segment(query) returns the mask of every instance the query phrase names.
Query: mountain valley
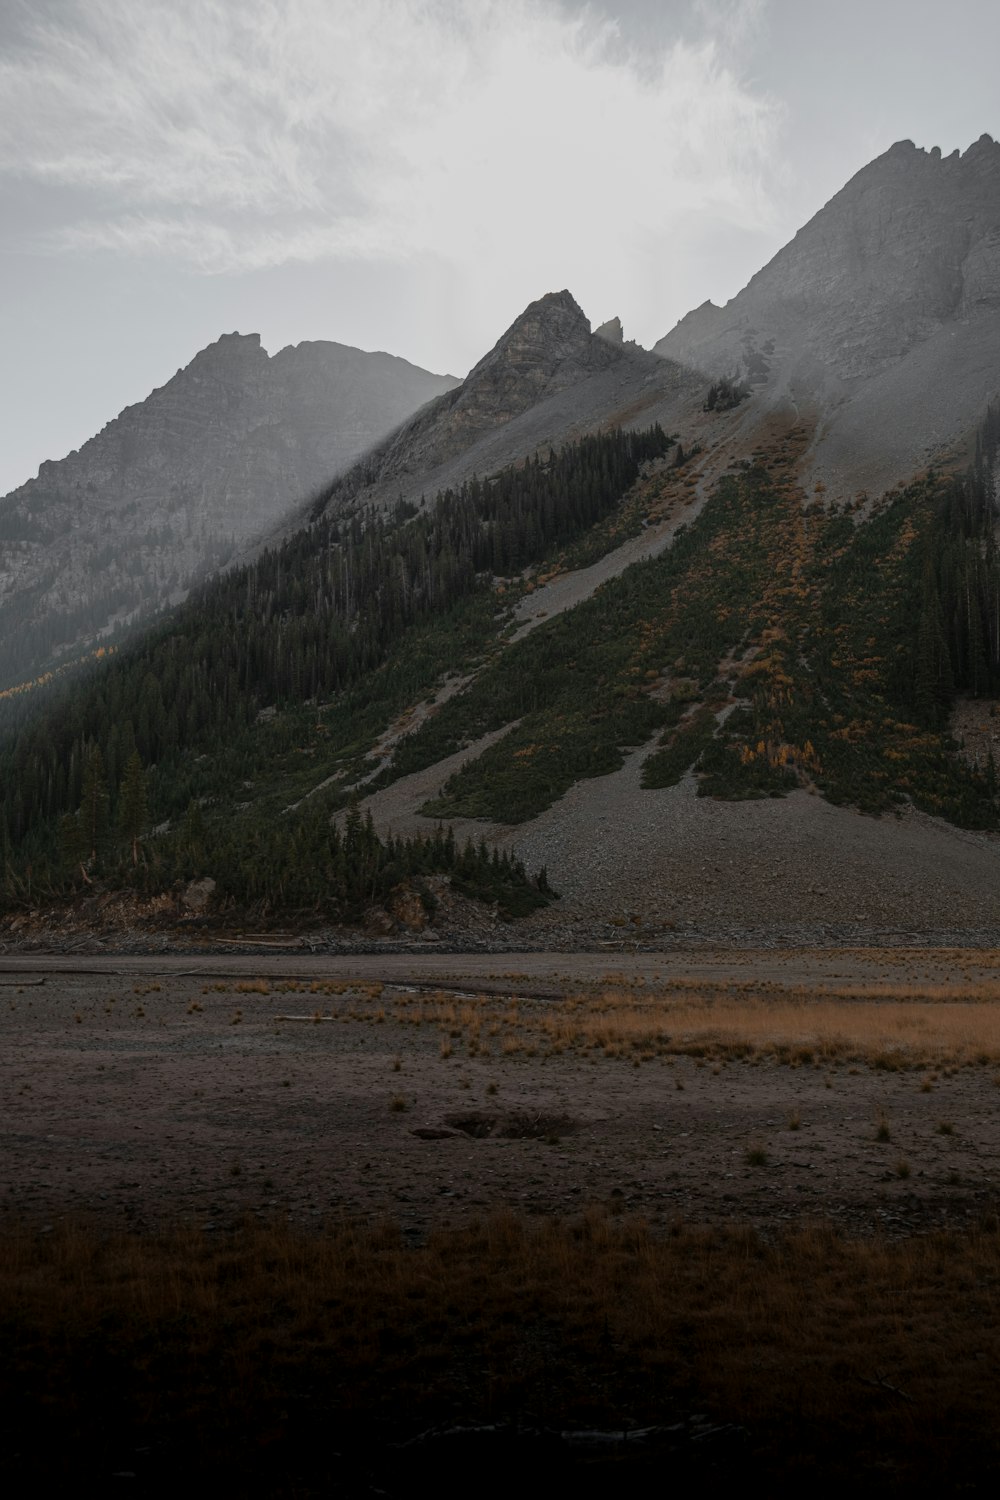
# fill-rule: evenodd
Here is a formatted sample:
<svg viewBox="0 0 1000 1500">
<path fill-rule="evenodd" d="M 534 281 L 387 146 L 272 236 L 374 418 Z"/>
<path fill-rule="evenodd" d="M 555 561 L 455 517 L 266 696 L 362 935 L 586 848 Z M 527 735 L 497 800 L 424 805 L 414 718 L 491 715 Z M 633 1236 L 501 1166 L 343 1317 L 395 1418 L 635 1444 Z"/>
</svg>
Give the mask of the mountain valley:
<svg viewBox="0 0 1000 1500">
<path fill-rule="evenodd" d="M 860 172 L 726 308 L 700 307 L 649 352 L 614 319 L 595 330 L 568 289 L 538 296 L 461 382 L 327 343 L 266 357 L 255 336 L 228 335 L 81 448 L 0 503 L 0 951 L 4 1078 L 0 1471 L 17 1494 L 120 1482 L 153 1497 L 198 1479 L 236 1496 L 342 1496 L 463 1494 L 492 1482 L 646 1494 L 673 1482 L 713 1493 L 758 1479 L 765 1495 L 850 1484 L 859 1494 L 994 1493 L 1000 1456 L 996 1390 L 1000 1043 L 1000 146 L 986 138 L 948 160 L 903 141 Z"/>
</svg>

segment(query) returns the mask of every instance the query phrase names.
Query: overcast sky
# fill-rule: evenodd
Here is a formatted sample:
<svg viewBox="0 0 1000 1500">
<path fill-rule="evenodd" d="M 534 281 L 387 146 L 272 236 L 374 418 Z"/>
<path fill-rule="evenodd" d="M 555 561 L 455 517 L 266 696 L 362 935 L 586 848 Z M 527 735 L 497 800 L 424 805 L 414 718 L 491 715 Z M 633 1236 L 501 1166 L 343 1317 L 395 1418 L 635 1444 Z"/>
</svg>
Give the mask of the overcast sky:
<svg viewBox="0 0 1000 1500">
<path fill-rule="evenodd" d="M 223 331 L 259 332 L 270 352 L 305 339 L 327 339 L 401 355 L 432 370 L 463 375 L 535 296 L 568 286 L 595 325 L 614 314 L 647 347 L 706 297 L 724 303 L 860 167 L 903 137 L 947 153 L 1000 130 L 1000 5 L 988 0 L 598 0 L 42 0 L 0 0 L 0 495 L 85 440 L 128 403 L 141 400 Z"/>
</svg>

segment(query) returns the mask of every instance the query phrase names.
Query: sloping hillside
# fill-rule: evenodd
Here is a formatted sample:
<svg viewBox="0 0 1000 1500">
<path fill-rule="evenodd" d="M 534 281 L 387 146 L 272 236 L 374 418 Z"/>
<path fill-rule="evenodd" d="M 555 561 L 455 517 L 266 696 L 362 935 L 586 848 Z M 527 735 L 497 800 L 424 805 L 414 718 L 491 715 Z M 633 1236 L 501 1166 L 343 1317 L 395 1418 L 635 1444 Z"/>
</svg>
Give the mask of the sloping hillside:
<svg viewBox="0 0 1000 1500">
<path fill-rule="evenodd" d="M 541 868 L 566 901 L 530 920 L 572 939 L 621 941 L 625 922 L 661 939 L 675 926 L 906 927 L 908 910 L 948 931 L 993 925 L 996 848 L 989 834 L 953 834 L 947 823 L 990 831 L 999 817 L 994 767 L 965 760 L 947 738 L 947 713 L 957 691 L 989 696 L 1000 683 L 1000 568 L 991 542 L 998 420 L 984 434 L 980 467 L 963 480 L 922 480 L 858 520 L 805 495 L 795 478 L 809 430 L 772 422 L 768 443 L 699 493 L 698 463 L 659 431 L 594 438 L 439 499 L 432 507 L 344 524 L 325 519 L 207 589 L 157 634 L 98 673 L 91 688 L 25 731 L 2 763 L 8 900 L 23 902 L 28 879 L 51 895 L 110 880 L 153 892 L 179 879 L 210 875 L 221 898 L 271 914 L 332 915 L 358 886 L 451 869 L 466 839 L 496 841 L 511 854 L 510 879 Z M 517 624 L 530 599 L 662 526 L 671 542 L 552 615 Z M 347 846 L 331 817 L 363 795 Z M 489 858 L 481 853 L 462 879 L 488 894 Z M 132 788 L 145 787 L 140 820 Z"/>
<path fill-rule="evenodd" d="M 518 657 L 482 669 L 472 704 L 453 699 L 396 754 L 403 775 L 363 801 L 381 830 L 412 834 L 447 818 L 459 838 L 485 836 L 530 865 L 543 864 L 564 901 L 532 921 L 533 928 L 557 944 L 579 934 L 613 944 L 669 942 L 674 934 L 775 934 L 806 941 L 932 930 L 943 936 L 995 930 L 1000 922 L 1000 846 L 994 833 L 957 828 L 952 820 L 993 828 L 997 811 L 990 747 L 1000 748 L 988 676 L 967 639 L 960 550 L 976 573 L 981 555 L 976 523 L 949 514 L 951 484 L 917 485 L 859 524 L 806 501 L 790 477 L 807 433 L 775 433 L 772 450 L 710 500 L 679 545 L 642 579 L 639 568 L 550 626 L 540 621 Z M 981 672 L 963 723 L 981 725 L 973 771 L 949 740 L 942 712 L 958 685 L 969 691 L 969 670 Z M 531 712 L 506 719 L 502 684 L 509 679 L 524 695 L 537 674 L 546 685 Z M 595 755 L 614 721 L 620 725 L 611 763 L 587 768 L 579 758 Z M 947 595 L 921 604 L 930 553 Z M 643 697 L 648 715 L 662 704 L 666 726 L 646 732 L 634 715 Z M 448 720 L 481 737 L 441 758 L 456 742 L 444 733 Z M 994 606 L 980 594 L 974 615 L 985 640 Z M 600 696 L 608 681 L 637 695 L 630 706 Z M 947 666 L 934 649 L 939 628 L 949 637 Z M 966 526 L 968 546 L 948 545 Z M 608 674 L 609 649 L 619 664 Z"/>
</svg>

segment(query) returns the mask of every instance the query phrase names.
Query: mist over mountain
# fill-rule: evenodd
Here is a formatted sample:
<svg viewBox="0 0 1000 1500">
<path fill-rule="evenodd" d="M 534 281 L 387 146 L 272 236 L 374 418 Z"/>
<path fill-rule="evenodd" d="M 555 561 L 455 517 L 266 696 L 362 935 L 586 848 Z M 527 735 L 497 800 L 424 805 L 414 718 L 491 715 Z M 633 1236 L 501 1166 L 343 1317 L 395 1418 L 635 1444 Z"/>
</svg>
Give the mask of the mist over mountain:
<svg viewBox="0 0 1000 1500">
<path fill-rule="evenodd" d="M 998 386 L 1000 363 L 1000 144 L 985 134 L 964 152 L 944 157 L 903 140 L 866 166 L 723 308 L 707 303 L 687 315 L 655 347 L 657 352 L 714 374 L 743 377 L 770 408 L 792 399 L 814 408 L 824 420 L 810 459 L 816 476 L 842 491 L 883 486 L 905 477 L 921 462 L 947 456 L 983 415 L 987 395 Z"/>
<path fill-rule="evenodd" d="M 179 596 L 194 575 L 216 565 L 239 545 L 274 524 L 295 502 L 312 492 L 423 403 L 457 383 L 384 353 L 368 353 L 332 342 L 305 342 L 269 357 L 256 335 L 224 334 L 142 402 L 129 407 L 77 451 L 41 466 L 38 476 L 0 500 L 0 686 L 35 673 L 57 653 L 73 653 L 115 625 Z"/>
</svg>

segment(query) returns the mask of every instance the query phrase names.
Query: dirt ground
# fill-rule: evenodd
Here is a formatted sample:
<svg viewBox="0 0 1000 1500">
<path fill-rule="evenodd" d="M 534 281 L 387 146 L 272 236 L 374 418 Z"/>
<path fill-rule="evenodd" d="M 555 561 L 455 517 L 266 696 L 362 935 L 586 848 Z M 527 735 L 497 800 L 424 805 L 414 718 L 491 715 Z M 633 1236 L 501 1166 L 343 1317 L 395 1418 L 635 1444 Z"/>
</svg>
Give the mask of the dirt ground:
<svg viewBox="0 0 1000 1500">
<path fill-rule="evenodd" d="M 0 958 L 3 1216 L 50 1224 L 70 1214 L 111 1226 L 153 1227 L 180 1220 L 223 1230 L 244 1216 L 286 1213 L 297 1223 L 392 1216 L 412 1238 L 504 1205 L 529 1214 L 572 1213 L 593 1202 L 645 1216 L 654 1227 L 732 1219 L 775 1228 L 802 1217 L 828 1216 L 849 1231 L 894 1233 L 973 1221 L 995 1212 L 1000 1192 L 1000 1096 L 996 1064 L 886 1071 L 847 1062 L 798 1065 L 656 1056 L 637 1065 L 634 1057 L 530 1045 L 509 1050 L 510 1025 L 489 1028 L 514 993 L 526 1020 L 574 995 L 637 977 L 603 955 L 362 956 L 340 961 L 278 958 L 135 959 L 96 964 Z M 904 985 L 948 999 L 972 991 L 1000 1005 L 1000 955 L 904 950 L 826 952 L 639 955 L 632 962 L 649 988 L 678 981 L 739 982 L 776 998 L 805 983 L 818 996 L 847 985 Z M 436 989 L 440 1006 L 452 995 L 484 1016 L 480 1044 L 473 1049 L 463 1028 L 415 1016 Z"/>
</svg>

